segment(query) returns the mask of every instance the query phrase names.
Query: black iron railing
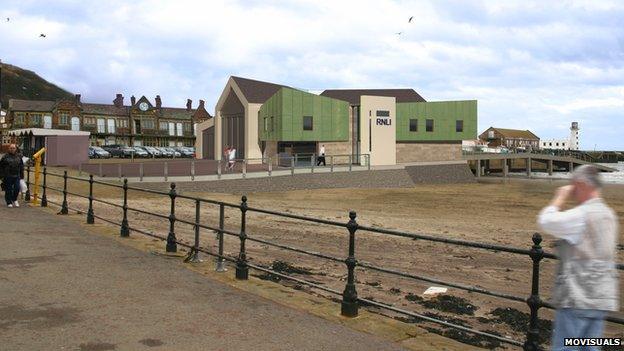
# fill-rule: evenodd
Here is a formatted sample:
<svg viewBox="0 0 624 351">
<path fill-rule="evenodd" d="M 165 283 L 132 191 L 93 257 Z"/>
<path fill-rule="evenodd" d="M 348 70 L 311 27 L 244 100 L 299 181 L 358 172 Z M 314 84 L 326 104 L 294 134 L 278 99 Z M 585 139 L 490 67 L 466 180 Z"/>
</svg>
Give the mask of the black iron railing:
<svg viewBox="0 0 624 351">
<path fill-rule="evenodd" d="M 61 207 L 59 214 L 67 214 L 70 210 L 86 215 L 87 224 L 93 224 L 97 219 L 120 227 L 120 236 L 126 237 L 135 232 L 166 241 L 166 252 L 177 252 L 178 245 L 189 249 L 189 254 L 185 261 L 190 262 L 198 261 L 198 252 L 217 257 L 217 271 L 224 271 L 223 264 L 227 260 L 236 266 L 235 277 L 246 281 L 250 268 L 336 295 L 341 297 L 341 314 L 352 318 L 358 315 L 359 306 L 369 305 L 458 330 L 493 339 L 500 342 L 521 347 L 525 350 L 540 350 L 540 334 L 547 332 L 539 329 L 538 316 L 540 308 L 555 309 L 553 305 L 542 300 L 539 293 L 540 277 L 540 264 L 543 259 L 558 259 L 555 254 L 544 251 L 541 246 L 542 236 L 538 233 L 533 234 L 531 247 L 527 249 L 475 242 L 359 225 L 355 211 L 349 211 L 347 223 L 251 207 L 247 204 L 247 196 L 242 196 L 241 202 L 237 204 L 178 194 L 173 182 L 168 192 L 132 187 L 125 178 L 122 185 L 94 180 L 92 175 L 87 179 L 68 175 L 66 171 L 62 174 L 49 173 L 44 166 L 41 201 L 41 206 L 45 207 L 50 203 Z M 367 232 L 473 248 L 498 253 L 502 252 L 531 258 L 532 268 L 530 293 L 528 298 L 507 293 L 485 289 L 477 286 L 456 283 L 422 275 L 382 267 L 357 259 L 356 252 L 356 233 Z M 510 301 L 527 303 L 530 311 L 526 339 L 521 341 L 498 335 L 400 308 L 381 302 L 359 297 L 357 293 L 355 275 L 356 267 L 417 281 L 433 283 Z M 247 216 L 249 212 L 344 228 L 348 234 L 347 257 L 340 257 L 273 242 L 255 237 L 247 232 Z M 294 277 L 264 266 L 249 262 L 246 247 L 247 240 L 276 248 L 346 264 L 347 277 L 345 287 L 342 292 L 317 283 Z M 128 206 L 128 190 L 168 197 L 170 202 L 169 216 Z M 156 217 L 170 222 L 167 237 L 130 225 L 128 211 Z M 94 197 L 94 184 L 123 190 L 122 205 Z M 201 223 L 202 204 L 218 205 L 219 211 L 219 226 L 215 227 Z M 176 199 L 192 200 L 195 205 L 195 217 L 191 221 L 176 216 Z M 95 215 L 94 202 L 123 210 L 121 222 Z M 237 210 L 241 213 L 239 231 L 226 230 L 223 226 L 226 208 Z M 176 222 L 194 227 L 194 243 L 189 243 L 176 239 Z M 201 229 L 217 232 L 218 252 L 200 245 Z M 224 235 L 239 238 L 238 254 L 234 257 L 225 255 L 223 249 Z M 89 196 L 69 191 L 68 180 L 89 183 Z M 67 195 L 74 196 L 88 200 L 87 210 L 69 207 Z M 47 183 L 47 176 L 62 178 L 63 189 L 50 187 Z M 58 192 L 63 198 L 61 203 L 50 201 L 46 196 L 47 190 Z M 624 325 L 624 317 L 610 316 L 605 320 L 620 325 Z M 27 181 L 30 187 L 30 166 L 27 170 Z M 616 264 L 617 270 L 624 270 L 624 264 Z"/>
</svg>

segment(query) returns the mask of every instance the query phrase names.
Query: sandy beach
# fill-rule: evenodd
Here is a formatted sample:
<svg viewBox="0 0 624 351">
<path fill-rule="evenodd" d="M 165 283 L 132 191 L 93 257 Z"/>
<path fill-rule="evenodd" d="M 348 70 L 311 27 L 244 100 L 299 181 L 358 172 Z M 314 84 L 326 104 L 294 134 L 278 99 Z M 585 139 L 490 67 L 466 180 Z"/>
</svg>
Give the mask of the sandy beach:
<svg viewBox="0 0 624 351">
<path fill-rule="evenodd" d="M 349 209 L 357 211 L 358 224 L 529 249 L 532 235 L 539 230 L 535 222 L 536 215 L 548 202 L 555 188 L 566 183 L 562 181 L 512 179 L 505 182 L 497 178 L 485 179 L 476 184 L 428 185 L 399 189 L 358 189 L 306 190 L 265 193 L 260 192 L 247 194 L 249 206 L 332 220 L 347 222 Z M 507 254 L 358 231 L 355 254 L 358 260 L 387 268 L 525 297 L 530 293 L 530 257 Z M 451 288 L 447 294 L 457 298 L 448 307 L 443 301 L 422 299 L 422 292 L 433 284 L 400 278 L 358 268 L 357 275 L 359 296 L 489 331 L 524 340 L 524 330 L 513 323 L 523 324 L 528 307 L 523 303 L 517 303 Z M 347 254 L 348 233 L 346 229 L 249 212 L 247 218 L 247 234 L 252 237 L 344 258 Z M 296 267 L 300 271 L 294 275 L 340 291 L 344 288 L 346 271 L 345 264 L 289 252 L 248 241 L 248 256 L 251 262 L 267 266 L 276 263 L 286 270 Z M 604 190 L 604 199 L 618 213 L 621 229 L 624 224 L 624 185 L 608 184 Z M 131 226 L 149 229 L 164 236 L 168 233 L 168 221 L 132 212 L 129 218 Z M 131 197 L 130 206 L 168 215 L 169 200 L 162 197 L 144 196 L 140 199 Z M 543 260 L 540 296 L 548 300 L 552 286 L 554 260 Z M 179 198 L 176 216 L 189 221 L 194 221 L 194 203 Z M 218 226 L 218 209 L 205 204 L 202 210 L 202 224 Z M 239 231 L 240 211 L 229 208 L 226 212 L 226 230 Z M 189 193 L 184 194 L 237 203 L 240 195 L 209 193 Z M 95 212 L 101 216 L 121 220 L 121 211 L 96 203 Z M 176 230 L 177 238 L 192 242 L 192 227 L 178 223 Z M 225 252 L 235 257 L 238 251 L 238 237 L 226 237 Z M 216 248 L 215 234 L 203 229 L 201 246 Z M 485 347 L 499 346 L 463 334 L 454 336 Z M 624 262 L 624 236 L 620 230 L 618 262 Z M 86 202 L 70 196 L 70 206 L 86 209 Z M 553 252 L 554 239 L 544 235 L 543 248 Z M 609 335 L 623 335 L 622 331 L 614 326 L 608 326 Z M 100 194 L 118 202 L 120 194 L 108 192 Z M 551 311 L 541 310 L 541 318 L 552 319 Z M 446 331 L 434 325 L 422 324 L 441 333 Z M 60 200 L 56 194 L 49 193 L 50 199 Z M 251 272 L 266 279 L 276 278 Z M 308 289 L 290 283 L 297 289 Z"/>
</svg>

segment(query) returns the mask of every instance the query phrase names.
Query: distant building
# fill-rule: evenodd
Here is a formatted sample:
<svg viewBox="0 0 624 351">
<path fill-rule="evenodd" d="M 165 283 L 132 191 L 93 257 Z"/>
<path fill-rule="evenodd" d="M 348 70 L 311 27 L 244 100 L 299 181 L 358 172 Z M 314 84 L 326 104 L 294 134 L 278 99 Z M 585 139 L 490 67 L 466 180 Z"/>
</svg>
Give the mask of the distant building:
<svg viewBox="0 0 624 351">
<path fill-rule="evenodd" d="M 210 114 L 206 111 L 203 100 L 200 100 L 198 107 L 193 109 L 191 100 L 187 100 L 186 108 L 162 107 L 161 97 L 157 95 L 153 103 L 144 96 L 137 100 L 132 96 L 130 105 L 124 105 L 122 94 L 117 94 L 112 104 L 83 103 L 79 94 L 73 99 L 65 99 L 57 101 L 25 100 L 10 99 L 6 120 L 11 129 L 28 128 L 40 128 L 90 132 L 90 145 L 109 145 L 113 144 L 142 146 L 193 146 L 195 142 L 195 125 L 210 118 Z"/>
<path fill-rule="evenodd" d="M 572 122 L 570 129 L 570 134 L 568 139 L 547 139 L 541 140 L 540 144 L 542 149 L 565 150 L 579 150 L 579 133 L 578 122 Z"/>
<path fill-rule="evenodd" d="M 479 139 L 488 143 L 488 147 L 497 147 L 502 146 L 511 149 L 521 148 L 528 149 L 539 149 L 540 145 L 540 139 L 535 134 L 528 130 L 518 130 L 491 127 L 479 135 Z"/>
</svg>

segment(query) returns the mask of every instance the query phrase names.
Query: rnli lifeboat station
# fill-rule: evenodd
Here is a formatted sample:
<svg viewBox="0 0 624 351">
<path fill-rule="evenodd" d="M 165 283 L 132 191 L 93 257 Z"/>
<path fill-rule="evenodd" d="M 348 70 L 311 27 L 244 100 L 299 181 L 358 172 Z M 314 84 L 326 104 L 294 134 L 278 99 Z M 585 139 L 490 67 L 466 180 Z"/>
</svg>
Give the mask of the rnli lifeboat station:
<svg viewBox="0 0 624 351">
<path fill-rule="evenodd" d="M 427 101 L 413 89 L 367 89 L 325 90 L 319 95 L 283 85 L 233 76 L 228 80 L 216 105 L 214 117 L 197 125 L 196 149 L 198 158 L 219 160 L 223 158 L 223 150 L 228 146 L 237 148 L 236 159 L 279 159 L 279 155 L 315 155 L 323 147 L 326 155 L 348 155 L 352 163 L 370 162 L 371 166 L 388 166 L 403 163 L 409 163 L 462 160 L 462 140 L 473 140 L 477 138 L 477 100 L 447 101 Z"/>
</svg>

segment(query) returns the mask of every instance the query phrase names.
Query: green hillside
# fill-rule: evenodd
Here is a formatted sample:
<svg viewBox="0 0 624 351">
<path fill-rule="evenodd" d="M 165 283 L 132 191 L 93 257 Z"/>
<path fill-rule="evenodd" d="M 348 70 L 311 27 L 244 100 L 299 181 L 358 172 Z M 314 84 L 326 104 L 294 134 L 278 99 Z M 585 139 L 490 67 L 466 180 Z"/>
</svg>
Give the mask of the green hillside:
<svg viewBox="0 0 624 351">
<path fill-rule="evenodd" d="M 11 64 L 1 63 L 1 86 L 0 97 L 3 109 L 8 108 L 9 99 L 55 100 L 62 98 L 71 98 L 73 95 L 69 92 L 47 81 L 32 71 L 26 70 Z"/>
</svg>

